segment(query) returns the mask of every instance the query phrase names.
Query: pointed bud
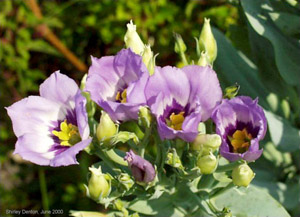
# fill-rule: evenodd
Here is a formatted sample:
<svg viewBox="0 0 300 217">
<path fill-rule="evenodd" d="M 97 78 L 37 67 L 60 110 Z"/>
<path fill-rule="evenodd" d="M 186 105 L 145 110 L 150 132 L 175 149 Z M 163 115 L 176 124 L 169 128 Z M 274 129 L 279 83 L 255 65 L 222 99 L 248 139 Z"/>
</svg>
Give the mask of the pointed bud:
<svg viewBox="0 0 300 217">
<path fill-rule="evenodd" d="M 118 180 L 121 185 L 128 191 L 134 184 L 134 182 L 131 178 L 129 174 L 125 173 L 121 173 L 118 177 Z"/>
<path fill-rule="evenodd" d="M 155 179 L 156 173 L 155 169 L 152 164 L 148 161 L 137 155 L 131 150 L 129 151 L 131 152 L 127 152 L 125 158 L 123 159 L 127 161 L 132 172 L 132 174 L 137 182 L 149 183 L 153 181 Z"/>
<path fill-rule="evenodd" d="M 232 170 L 232 178 L 233 182 L 236 186 L 240 186 L 247 187 L 251 182 L 255 175 L 251 168 L 246 164 L 242 164 Z"/>
<path fill-rule="evenodd" d="M 197 161 L 197 165 L 199 168 L 202 174 L 210 174 L 214 172 L 216 170 L 218 162 L 217 158 L 211 152 L 207 155 L 201 156 L 199 156 Z"/>
<path fill-rule="evenodd" d="M 157 55 L 154 56 L 154 55 L 151 49 L 150 45 L 145 45 L 144 48 L 142 56 L 143 61 L 146 66 L 148 70 L 150 75 L 154 74 L 155 64 L 155 59 Z"/>
<path fill-rule="evenodd" d="M 143 106 L 141 108 L 140 106 L 139 113 L 138 122 L 140 126 L 142 126 L 146 128 L 149 128 L 151 124 L 152 118 L 152 116 L 150 111 L 147 107 Z"/>
<path fill-rule="evenodd" d="M 209 62 L 212 64 L 213 63 L 217 56 L 217 44 L 215 39 L 211 30 L 210 23 L 210 19 L 205 18 L 203 27 L 199 38 L 200 50 L 206 52 L 207 52 Z"/>
<path fill-rule="evenodd" d="M 217 150 L 220 146 L 222 142 L 221 138 L 219 135 L 215 134 L 198 134 L 198 135 L 195 140 L 191 143 L 191 147 L 190 145 L 191 150 L 198 151 L 202 152 L 202 155 L 206 155 Z"/>
<path fill-rule="evenodd" d="M 103 111 L 102 110 L 101 119 L 100 117 L 100 122 L 97 128 L 97 132 L 96 135 L 98 140 L 100 141 L 104 141 L 115 135 L 117 132 L 117 128 L 115 124 L 111 119 L 107 113 Z"/>
<path fill-rule="evenodd" d="M 186 50 L 187 49 L 185 44 L 180 34 L 175 33 L 174 35 L 175 39 L 175 52 L 179 54 L 182 53 L 184 53 Z"/>
<path fill-rule="evenodd" d="M 88 190 L 89 196 L 93 199 L 97 201 L 101 199 L 99 198 L 104 198 L 108 196 L 110 192 L 111 188 L 110 184 L 110 180 L 106 174 L 102 174 L 101 167 L 97 168 L 91 167 L 89 169 L 91 173 L 91 176 L 88 183 Z"/>
<path fill-rule="evenodd" d="M 133 24 L 132 19 L 127 25 L 127 31 L 124 37 L 125 45 L 126 43 L 126 48 L 130 48 L 133 52 L 139 55 L 140 55 L 143 53 L 144 49 L 144 44 L 136 31 L 136 25 Z"/>
<path fill-rule="evenodd" d="M 208 57 L 207 52 L 203 52 L 202 50 L 201 55 L 199 59 L 197 64 L 200 66 L 204 66 L 202 67 L 210 65 Z"/>
</svg>

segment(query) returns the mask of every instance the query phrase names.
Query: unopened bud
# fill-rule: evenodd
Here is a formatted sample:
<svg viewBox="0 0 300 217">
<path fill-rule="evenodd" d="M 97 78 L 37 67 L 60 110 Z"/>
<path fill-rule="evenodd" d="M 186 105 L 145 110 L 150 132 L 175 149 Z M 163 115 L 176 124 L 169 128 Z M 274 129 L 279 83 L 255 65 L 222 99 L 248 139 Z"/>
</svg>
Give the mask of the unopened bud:
<svg viewBox="0 0 300 217">
<path fill-rule="evenodd" d="M 222 142 L 221 138 L 219 135 L 215 134 L 198 134 L 198 135 L 195 140 L 191 143 L 191 150 L 198 151 L 202 152 L 202 155 L 206 155 L 217 150 L 220 146 Z"/>
<path fill-rule="evenodd" d="M 117 132 L 117 128 L 115 124 L 111 119 L 107 113 L 103 111 L 102 110 L 101 119 L 100 117 L 100 122 L 97 128 L 97 132 L 96 135 L 98 140 L 100 141 L 104 141 L 115 135 Z"/>
<path fill-rule="evenodd" d="M 180 34 L 175 33 L 174 35 L 175 39 L 175 52 L 179 54 L 182 53 L 184 53 L 186 50 L 187 49 L 185 44 Z"/>
<path fill-rule="evenodd" d="M 217 44 L 215 39 L 211 30 L 210 21 L 210 19 L 205 18 L 203 27 L 199 38 L 200 50 L 206 52 L 207 52 L 209 62 L 212 64 L 216 58 L 217 56 Z"/>
<path fill-rule="evenodd" d="M 199 59 L 197 64 L 200 66 L 206 66 L 210 65 L 210 63 L 208 57 L 207 52 L 203 52 L 202 50 L 201 55 Z"/>
<path fill-rule="evenodd" d="M 88 183 L 88 187 L 89 195 L 92 199 L 97 200 L 101 199 L 99 198 L 104 198 L 108 196 L 111 190 L 110 181 L 106 174 L 102 174 L 101 167 L 97 168 L 91 167 L 89 169 L 91 173 L 91 176 Z"/>
<path fill-rule="evenodd" d="M 199 156 L 197 161 L 197 165 L 199 168 L 202 174 L 210 174 L 214 172 L 217 167 L 218 161 L 216 157 L 211 152 L 207 155 L 201 156 Z"/>
<path fill-rule="evenodd" d="M 144 49 L 142 56 L 143 61 L 146 66 L 148 70 L 150 75 L 154 74 L 155 64 L 155 60 L 157 55 L 154 56 L 154 55 L 151 49 L 150 45 L 146 45 L 145 44 Z"/>
<path fill-rule="evenodd" d="M 233 169 L 232 174 L 232 178 L 233 182 L 236 186 L 240 186 L 247 187 L 251 182 L 255 175 L 251 168 L 246 164 L 242 164 Z"/>
<path fill-rule="evenodd" d="M 118 180 L 121 185 L 128 191 L 134 184 L 134 182 L 131 178 L 129 174 L 125 173 L 121 173 L 118 177 Z"/>
<path fill-rule="evenodd" d="M 139 125 L 143 126 L 144 127 L 149 128 L 151 124 L 152 118 L 152 116 L 150 110 L 146 107 L 143 106 L 139 108 L 139 114 L 138 121 Z"/>
<path fill-rule="evenodd" d="M 135 53 L 139 55 L 143 55 L 142 54 L 144 50 L 144 44 L 141 39 L 137 32 L 136 31 L 136 25 L 133 24 L 132 19 L 127 25 L 127 31 L 124 37 L 124 40 L 127 48 L 129 48 Z"/>
<path fill-rule="evenodd" d="M 226 88 L 225 87 L 225 91 L 224 98 L 232 99 L 233 98 L 238 94 L 240 87 L 240 85 L 236 83 L 236 84 L 233 85 Z"/>
<path fill-rule="evenodd" d="M 143 183 L 148 183 L 153 182 L 156 176 L 156 172 L 154 166 L 148 161 L 137 155 L 131 150 L 128 152 L 127 152 L 125 157 L 124 158 L 128 163 L 132 173 L 136 181 Z"/>
<path fill-rule="evenodd" d="M 183 166 L 179 156 L 177 155 L 176 150 L 177 149 L 170 149 L 168 153 L 167 152 L 166 164 L 167 164 L 175 168 L 178 168 L 183 169 Z"/>
</svg>

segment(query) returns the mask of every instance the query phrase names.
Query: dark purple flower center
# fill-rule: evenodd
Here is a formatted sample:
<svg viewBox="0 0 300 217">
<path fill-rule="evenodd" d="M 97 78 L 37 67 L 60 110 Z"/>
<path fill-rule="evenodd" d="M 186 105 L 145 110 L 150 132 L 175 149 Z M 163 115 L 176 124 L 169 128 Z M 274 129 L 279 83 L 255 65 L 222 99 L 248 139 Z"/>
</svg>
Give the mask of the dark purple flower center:
<svg viewBox="0 0 300 217">
<path fill-rule="evenodd" d="M 166 107 L 164 111 L 164 113 L 161 118 L 167 125 L 175 130 L 182 130 L 182 125 L 185 119 L 185 118 L 189 113 L 189 104 L 185 106 L 185 107 L 181 105 L 174 100 L 173 101 L 171 105 Z"/>
</svg>

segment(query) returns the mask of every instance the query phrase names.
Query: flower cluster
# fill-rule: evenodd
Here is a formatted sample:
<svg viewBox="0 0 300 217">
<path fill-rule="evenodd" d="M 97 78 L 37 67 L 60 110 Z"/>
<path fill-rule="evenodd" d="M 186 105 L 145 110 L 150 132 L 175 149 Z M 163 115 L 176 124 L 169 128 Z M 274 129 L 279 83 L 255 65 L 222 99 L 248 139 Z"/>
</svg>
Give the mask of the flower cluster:
<svg viewBox="0 0 300 217">
<path fill-rule="evenodd" d="M 197 65 L 190 64 L 180 68 L 168 66 L 160 67 L 155 65 L 155 57 L 149 45 L 144 45 L 138 35 L 132 22 L 128 24 L 128 30 L 125 36 L 126 49 L 122 49 L 114 56 L 107 56 L 100 58 L 93 57 L 82 91 L 73 80 L 59 72 L 54 72 L 40 87 L 40 96 L 31 96 L 20 101 L 7 108 L 8 114 L 12 120 L 14 133 L 17 137 L 15 152 L 24 159 L 40 165 L 61 166 L 77 164 L 76 155 L 84 149 L 90 154 L 95 154 L 101 158 L 105 166 L 116 172 L 116 176 L 102 173 L 101 167 L 90 167 L 91 175 L 87 188 L 87 195 L 98 202 L 112 206 L 125 213 L 127 212 L 118 198 L 133 192 L 139 185 L 148 188 L 155 185 L 171 169 L 175 170 L 180 179 L 193 179 L 205 174 L 210 174 L 217 170 L 219 158 L 223 157 L 230 161 L 241 161 L 243 165 L 235 168 L 232 175 L 233 183 L 239 186 L 247 186 L 255 175 L 246 163 L 257 160 L 262 153 L 258 143 L 266 134 L 266 119 L 262 108 L 258 105 L 258 101 L 246 96 L 230 97 L 226 99 L 227 94 L 223 94 L 217 75 L 211 66 L 217 55 L 216 44 L 207 19 L 199 39 L 199 47 L 202 51 Z M 187 62 L 184 54 L 186 47 L 181 37 L 176 36 L 177 43 L 175 49 Z M 97 110 L 103 110 L 97 113 L 87 110 L 86 102 L 94 102 Z M 116 146 L 120 143 L 128 144 L 121 149 Z M 88 126 L 93 126 L 96 130 L 90 130 Z M 94 118 L 100 120 L 99 125 Z M 164 169 L 164 164 L 170 165 Z M 94 117 L 101 113 L 100 117 Z M 123 153 L 124 148 L 128 151 Z"/>
</svg>

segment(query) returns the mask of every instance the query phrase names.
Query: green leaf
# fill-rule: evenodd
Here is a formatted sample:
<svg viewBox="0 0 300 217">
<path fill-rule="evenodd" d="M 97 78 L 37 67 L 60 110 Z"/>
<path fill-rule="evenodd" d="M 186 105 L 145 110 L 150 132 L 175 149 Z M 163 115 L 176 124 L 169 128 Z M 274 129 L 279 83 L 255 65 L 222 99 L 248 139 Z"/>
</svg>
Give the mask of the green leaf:
<svg viewBox="0 0 300 217">
<path fill-rule="evenodd" d="M 185 215 L 176 208 L 175 207 L 172 202 L 172 198 L 168 194 L 164 194 L 163 196 L 158 199 L 150 200 L 145 200 L 139 199 L 134 201 L 130 204 L 128 208 L 131 210 L 147 215 L 170 216 L 179 217 Z"/>
<path fill-rule="evenodd" d="M 289 152 L 297 150 L 299 150 L 300 138 L 300 131 L 292 126 L 288 121 L 270 112 L 266 111 L 265 112 L 268 123 L 268 129 L 272 140 L 275 146 L 280 150 Z"/>
<path fill-rule="evenodd" d="M 282 77 L 288 84 L 295 85 L 299 85 L 300 75 L 299 71 L 300 71 L 299 59 L 300 53 L 300 45 L 297 41 L 283 35 L 276 26 L 271 19 L 268 14 L 269 12 L 273 12 L 273 8 L 267 0 L 250 0 L 252 1 L 245 0 L 241 0 L 241 3 L 244 10 L 247 18 L 250 24 L 255 31 L 260 35 L 268 39 L 272 44 L 274 49 L 275 55 L 276 64 Z"/>
<path fill-rule="evenodd" d="M 284 33 L 290 36 L 292 36 L 296 35 L 300 33 L 300 16 L 288 13 L 280 12 L 281 13 L 275 12 L 271 12 L 269 13 L 270 17 L 277 27 Z"/>
<path fill-rule="evenodd" d="M 268 94 L 268 90 L 264 87 L 263 83 L 259 80 L 258 73 L 256 66 L 244 55 L 236 50 L 225 36 L 218 30 L 213 28 L 213 33 L 218 45 L 218 55 L 216 60 L 214 63 L 214 67 L 222 84 L 225 86 L 229 86 L 238 83 L 241 87 L 239 91 L 241 95 L 247 95 L 253 98 L 260 97 L 259 100 L 260 104 L 266 108 L 270 108 L 266 100 Z"/>
<path fill-rule="evenodd" d="M 225 207 L 229 208 L 234 216 L 251 216 L 251 217 L 255 216 L 259 216 L 263 217 L 268 216 L 273 216 L 288 217 L 290 216 L 283 206 L 265 191 L 253 186 L 249 186 L 248 188 L 238 188 L 240 189 L 235 188 L 231 189 L 226 192 L 215 197 L 210 200 L 217 208 L 221 210 Z"/>
</svg>

